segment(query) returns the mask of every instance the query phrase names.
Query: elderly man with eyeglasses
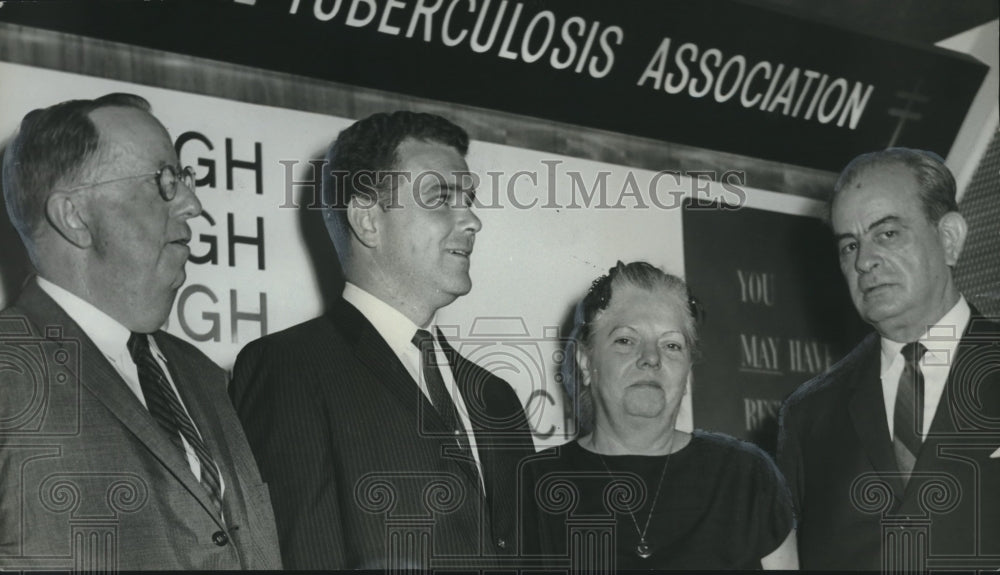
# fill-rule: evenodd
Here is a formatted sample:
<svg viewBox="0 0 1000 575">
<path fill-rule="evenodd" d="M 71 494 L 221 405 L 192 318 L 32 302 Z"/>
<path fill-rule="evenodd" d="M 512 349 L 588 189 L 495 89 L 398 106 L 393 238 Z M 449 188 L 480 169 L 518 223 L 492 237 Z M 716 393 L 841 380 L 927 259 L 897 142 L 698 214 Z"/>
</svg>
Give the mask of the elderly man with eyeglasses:
<svg viewBox="0 0 1000 575">
<path fill-rule="evenodd" d="M 12 306 L 0 312 L 0 569 L 71 569 L 76 570 L 275 569 L 281 566 L 269 497 L 226 392 L 227 374 L 191 345 L 159 330 L 169 314 L 177 289 L 184 283 L 191 233 L 187 220 L 200 214 L 192 168 L 181 168 L 171 138 L 143 98 L 126 94 L 112 94 L 93 100 L 72 100 L 28 113 L 4 154 L 3 189 L 9 215 L 37 272 Z"/>
</svg>

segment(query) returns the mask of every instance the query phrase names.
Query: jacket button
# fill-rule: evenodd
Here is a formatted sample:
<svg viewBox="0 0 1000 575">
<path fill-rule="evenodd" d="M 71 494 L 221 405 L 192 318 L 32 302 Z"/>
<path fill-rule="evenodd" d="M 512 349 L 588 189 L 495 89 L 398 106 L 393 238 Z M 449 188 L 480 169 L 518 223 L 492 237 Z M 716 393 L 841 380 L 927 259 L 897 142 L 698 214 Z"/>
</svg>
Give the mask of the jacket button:
<svg viewBox="0 0 1000 575">
<path fill-rule="evenodd" d="M 505 539 L 501 537 L 496 540 L 496 544 L 498 548 L 502 549 L 506 549 L 507 545 L 507 543 Z"/>
<path fill-rule="evenodd" d="M 229 536 L 225 532 L 220 530 L 216 532 L 212 535 L 212 540 L 216 545 L 221 547 L 226 545 L 229 541 Z"/>
</svg>

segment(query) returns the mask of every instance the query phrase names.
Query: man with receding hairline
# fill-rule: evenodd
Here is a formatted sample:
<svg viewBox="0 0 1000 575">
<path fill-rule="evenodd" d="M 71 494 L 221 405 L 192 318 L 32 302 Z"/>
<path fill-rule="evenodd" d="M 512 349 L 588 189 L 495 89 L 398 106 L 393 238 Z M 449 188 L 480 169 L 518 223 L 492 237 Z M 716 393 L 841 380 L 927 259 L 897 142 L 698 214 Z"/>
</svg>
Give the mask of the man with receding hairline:
<svg viewBox="0 0 1000 575">
<path fill-rule="evenodd" d="M 112 94 L 93 100 L 72 100 L 28 113 L 4 155 L 3 186 L 8 212 L 38 274 L 0 317 L 0 568 L 97 570 L 272 569 L 281 566 L 269 497 L 226 392 L 226 373 L 189 344 L 160 330 L 185 279 L 191 232 L 187 221 L 201 213 L 192 168 L 180 168 L 173 142 L 144 99 L 130 94 Z"/>
<path fill-rule="evenodd" d="M 841 268 L 857 311 L 876 330 L 838 364 L 797 390 L 782 406 L 778 461 L 788 481 L 798 513 L 799 558 L 803 569 L 899 570 L 903 569 L 996 567 L 1000 547 L 1000 459 L 993 457 L 1000 445 L 1000 364 L 997 360 L 1000 326 L 983 318 L 958 290 L 951 271 L 959 258 L 968 229 L 958 210 L 954 178 L 941 159 L 932 153 L 897 147 L 856 157 L 840 175 L 830 201 L 830 223 L 837 242 Z"/>
</svg>

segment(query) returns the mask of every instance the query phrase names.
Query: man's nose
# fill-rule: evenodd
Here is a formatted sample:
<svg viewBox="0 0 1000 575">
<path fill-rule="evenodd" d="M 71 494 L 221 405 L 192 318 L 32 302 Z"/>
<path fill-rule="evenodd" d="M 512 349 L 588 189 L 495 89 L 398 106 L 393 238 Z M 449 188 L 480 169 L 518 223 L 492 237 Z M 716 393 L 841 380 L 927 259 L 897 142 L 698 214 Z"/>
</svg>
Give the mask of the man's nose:
<svg viewBox="0 0 1000 575">
<path fill-rule="evenodd" d="M 881 264 L 881 257 L 876 247 L 869 242 L 863 242 L 858 244 L 857 256 L 855 260 L 855 269 L 860 273 L 868 273 Z"/>
<path fill-rule="evenodd" d="M 178 182 L 177 194 L 173 200 L 174 205 L 173 210 L 176 216 L 186 220 L 197 216 L 201 214 L 203 209 L 194 189 L 189 187 L 184 182 Z"/>
<path fill-rule="evenodd" d="M 460 224 L 461 229 L 475 233 L 476 233 L 482 229 L 482 223 L 479 217 L 475 214 L 471 208 L 462 211 L 462 215 L 460 220 Z"/>
</svg>

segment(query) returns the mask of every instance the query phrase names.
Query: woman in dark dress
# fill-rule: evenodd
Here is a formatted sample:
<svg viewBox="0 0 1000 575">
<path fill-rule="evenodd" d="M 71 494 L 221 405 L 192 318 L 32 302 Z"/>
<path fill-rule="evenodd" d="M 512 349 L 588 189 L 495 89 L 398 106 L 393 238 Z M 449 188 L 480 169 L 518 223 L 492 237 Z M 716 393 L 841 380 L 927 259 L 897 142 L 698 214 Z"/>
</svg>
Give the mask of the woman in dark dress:
<svg viewBox="0 0 1000 575">
<path fill-rule="evenodd" d="M 620 264 L 598 279 L 577 309 L 574 335 L 567 357 L 577 369 L 564 371 L 564 383 L 577 402 L 581 436 L 577 441 L 542 453 L 525 465 L 525 550 L 547 556 L 552 563 L 579 569 L 724 569 L 797 569 L 791 498 L 775 465 L 765 453 L 751 444 L 723 435 L 698 431 L 689 434 L 674 428 L 691 367 L 696 341 L 694 308 L 683 281 L 644 262 Z"/>
</svg>

